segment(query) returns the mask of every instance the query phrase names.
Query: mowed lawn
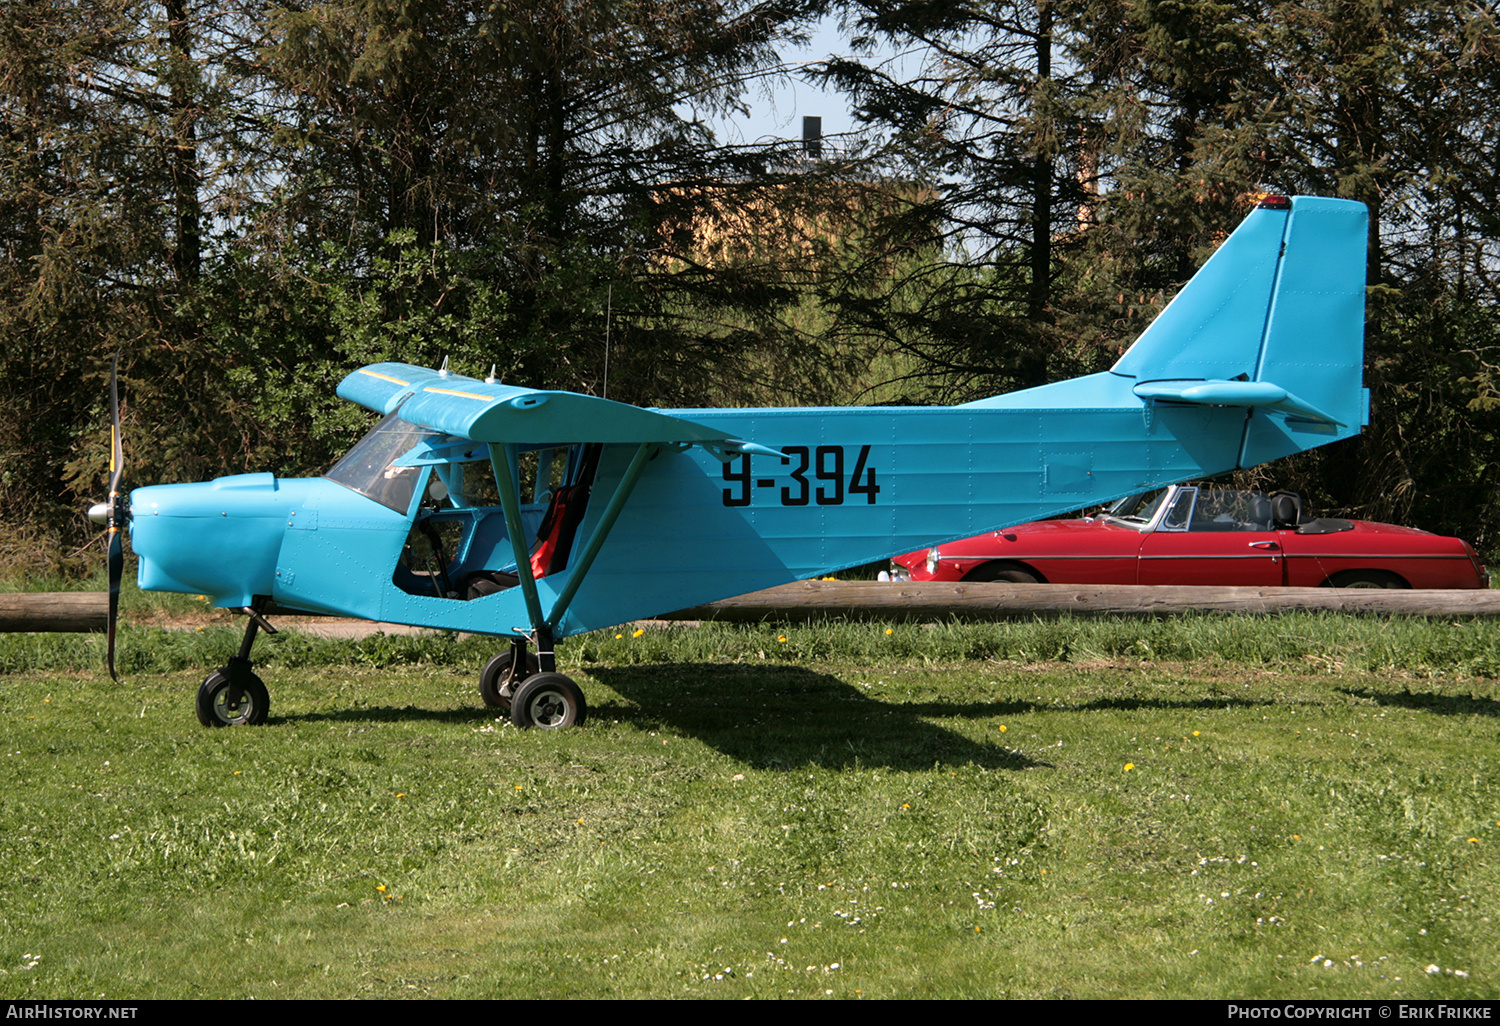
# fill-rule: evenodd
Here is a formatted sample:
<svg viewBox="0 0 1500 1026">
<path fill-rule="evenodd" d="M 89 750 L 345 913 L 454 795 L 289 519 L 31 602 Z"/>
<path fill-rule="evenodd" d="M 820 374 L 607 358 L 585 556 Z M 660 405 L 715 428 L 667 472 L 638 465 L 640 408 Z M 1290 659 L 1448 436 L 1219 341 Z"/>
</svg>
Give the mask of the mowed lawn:
<svg viewBox="0 0 1500 1026">
<path fill-rule="evenodd" d="M 1192 625 L 1037 627 L 1004 657 L 977 655 L 1000 628 L 950 628 L 939 638 L 917 626 L 753 627 L 606 632 L 565 646 L 565 669 L 583 685 L 592 707 L 582 729 L 520 732 L 480 704 L 474 680 L 487 649 L 480 639 L 395 650 L 355 646 L 265 647 L 272 720 L 266 727 L 207 731 L 194 720 L 192 696 L 206 669 L 134 669 L 116 686 L 101 672 L 38 660 L 0 677 L 0 998 L 333 997 L 1461 997 L 1497 997 L 1500 812 L 1494 683 L 1472 665 L 1373 666 L 1339 617 L 1292 621 L 1301 646 L 1254 658 L 1258 634 L 1287 632 L 1286 621 L 1205 620 L 1208 631 L 1246 632 L 1197 642 L 1201 657 L 1162 659 L 1162 646 Z M 1496 628 L 1473 624 L 1459 648 L 1471 655 Z M 134 632 L 121 645 L 171 647 L 160 633 Z M 227 628 L 210 648 L 233 648 Z"/>
</svg>

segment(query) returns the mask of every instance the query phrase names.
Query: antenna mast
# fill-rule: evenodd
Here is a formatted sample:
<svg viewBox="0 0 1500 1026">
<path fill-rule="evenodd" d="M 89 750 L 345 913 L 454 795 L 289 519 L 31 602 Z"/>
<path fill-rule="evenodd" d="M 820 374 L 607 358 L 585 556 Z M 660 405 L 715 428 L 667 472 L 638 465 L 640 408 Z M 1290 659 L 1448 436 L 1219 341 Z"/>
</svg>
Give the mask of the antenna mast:
<svg viewBox="0 0 1500 1026">
<path fill-rule="evenodd" d="M 601 398 L 607 398 L 608 371 L 610 344 L 610 333 L 612 314 L 612 282 L 608 285 L 607 296 L 606 319 L 606 343 L 605 348 L 603 382 L 601 392 Z"/>
</svg>

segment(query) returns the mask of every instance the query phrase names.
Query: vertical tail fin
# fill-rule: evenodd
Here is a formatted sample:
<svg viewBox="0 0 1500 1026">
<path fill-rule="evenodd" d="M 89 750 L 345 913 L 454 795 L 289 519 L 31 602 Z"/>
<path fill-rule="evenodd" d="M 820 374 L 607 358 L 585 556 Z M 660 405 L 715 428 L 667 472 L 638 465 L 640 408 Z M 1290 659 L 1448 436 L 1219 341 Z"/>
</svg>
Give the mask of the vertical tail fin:
<svg viewBox="0 0 1500 1026">
<path fill-rule="evenodd" d="M 1246 467 L 1357 433 L 1366 420 L 1368 395 L 1361 386 L 1363 348 L 1367 210 L 1360 203 L 1314 197 L 1267 201 L 1253 211 L 1112 369 L 1114 374 L 1136 379 L 1135 393 L 1145 399 L 1252 407 L 1239 462 Z"/>
</svg>

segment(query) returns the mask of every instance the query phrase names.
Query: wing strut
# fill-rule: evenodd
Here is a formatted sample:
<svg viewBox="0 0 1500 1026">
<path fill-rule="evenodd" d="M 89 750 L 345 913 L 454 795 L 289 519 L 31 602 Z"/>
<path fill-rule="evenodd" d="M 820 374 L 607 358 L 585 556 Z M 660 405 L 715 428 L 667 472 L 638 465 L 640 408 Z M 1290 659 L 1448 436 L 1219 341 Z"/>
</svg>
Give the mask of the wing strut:
<svg viewBox="0 0 1500 1026">
<path fill-rule="evenodd" d="M 632 460 L 610 499 L 584 549 L 571 569 L 568 580 L 553 605 L 544 625 L 549 632 L 554 631 L 564 615 L 640 477 L 655 443 L 644 442 L 639 444 Z M 522 576 L 523 585 L 527 583 L 527 578 Z"/>
<path fill-rule="evenodd" d="M 490 452 L 492 465 L 501 500 L 503 513 L 516 561 L 516 571 L 527 609 L 528 618 L 534 628 L 543 623 L 540 602 L 531 566 L 529 547 L 521 520 L 520 504 L 514 476 L 516 460 L 514 447 L 490 444 Z"/>
<path fill-rule="evenodd" d="M 587 542 L 571 568 L 568 579 L 548 614 L 544 617 L 531 563 L 531 558 L 521 519 L 520 504 L 513 474 L 514 447 L 491 445 L 490 452 L 504 515 L 516 562 L 516 572 L 532 627 L 550 636 L 562 619 L 635 487 L 657 442 L 643 442 L 638 445 L 632 460 L 606 506 Z"/>
</svg>

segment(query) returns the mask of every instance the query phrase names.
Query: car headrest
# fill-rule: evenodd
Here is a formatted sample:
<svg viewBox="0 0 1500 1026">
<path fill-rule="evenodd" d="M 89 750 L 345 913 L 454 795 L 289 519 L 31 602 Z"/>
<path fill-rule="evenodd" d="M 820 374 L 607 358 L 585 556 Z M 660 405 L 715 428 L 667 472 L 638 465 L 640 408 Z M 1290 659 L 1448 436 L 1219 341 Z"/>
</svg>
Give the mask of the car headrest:
<svg viewBox="0 0 1500 1026">
<path fill-rule="evenodd" d="M 1290 495 L 1284 494 L 1278 494 L 1270 499 L 1272 517 L 1275 523 L 1279 525 L 1295 526 L 1299 518 L 1296 500 Z"/>
</svg>

